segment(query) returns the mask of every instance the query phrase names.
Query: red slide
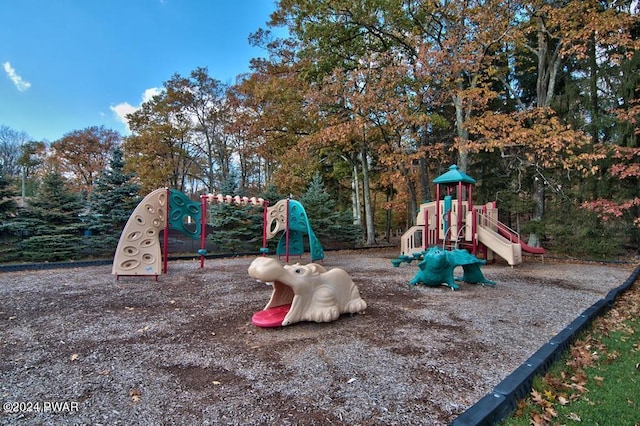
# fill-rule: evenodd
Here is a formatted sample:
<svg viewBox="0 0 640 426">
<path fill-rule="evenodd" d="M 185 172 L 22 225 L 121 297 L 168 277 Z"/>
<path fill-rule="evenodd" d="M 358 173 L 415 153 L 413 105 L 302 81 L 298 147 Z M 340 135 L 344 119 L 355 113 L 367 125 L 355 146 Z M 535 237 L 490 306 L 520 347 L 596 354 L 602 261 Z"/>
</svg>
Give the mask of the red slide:
<svg viewBox="0 0 640 426">
<path fill-rule="evenodd" d="M 503 236 L 508 239 L 512 241 L 517 242 L 521 245 L 523 251 L 527 252 L 531 254 L 538 254 L 542 255 L 545 253 L 545 249 L 541 247 L 534 247 L 530 246 L 524 242 L 515 234 L 509 230 L 506 226 L 499 222 L 498 223 L 498 232 Z"/>
</svg>

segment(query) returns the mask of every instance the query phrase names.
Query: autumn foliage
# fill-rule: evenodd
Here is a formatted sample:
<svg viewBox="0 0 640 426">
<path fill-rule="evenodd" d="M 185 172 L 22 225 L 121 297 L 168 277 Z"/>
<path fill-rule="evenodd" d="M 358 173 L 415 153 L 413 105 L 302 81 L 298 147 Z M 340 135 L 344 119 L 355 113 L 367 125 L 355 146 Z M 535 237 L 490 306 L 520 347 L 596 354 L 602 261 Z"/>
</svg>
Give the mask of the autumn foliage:
<svg viewBox="0 0 640 426">
<path fill-rule="evenodd" d="M 122 144 L 127 172 L 134 173 L 142 195 L 165 185 L 192 195 L 216 191 L 233 180 L 240 191 L 255 194 L 274 184 L 279 192 L 299 198 L 317 172 L 335 197 L 337 211 L 352 211 L 357 225 L 362 225 L 365 244 L 374 244 L 412 226 L 418 205 L 435 197 L 433 179 L 454 164 L 478 181 L 474 194 L 478 203 L 497 201 L 504 220 L 531 242 L 553 248 L 581 247 L 591 256 L 618 256 L 620 252 L 595 248 L 603 234 L 623 250 L 640 251 L 639 163 L 640 31 L 637 1 L 482 0 L 435 2 L 416 0 L 280 0 L 266 25 L 249 36 L 250 43 L 263 49 L 264 56 L 251 60 L 250 71 L 228 84 L 217 80 L 206 67 L 197 67 L 187 75 L 174 74 L 126 120 L 131 134 L 120 136 L 100 127 L 71 132 L 37 153 L 22 141 L 25 188 L 35 187 L 41 176 L 29 175 L 34 161 L 45 171 L 59 171 L 89 195 L 114 146 Z M 0 159 L 16 185 L 21 180 L 18 166 L 4 147 L 0 131 Z"/>
</svg>

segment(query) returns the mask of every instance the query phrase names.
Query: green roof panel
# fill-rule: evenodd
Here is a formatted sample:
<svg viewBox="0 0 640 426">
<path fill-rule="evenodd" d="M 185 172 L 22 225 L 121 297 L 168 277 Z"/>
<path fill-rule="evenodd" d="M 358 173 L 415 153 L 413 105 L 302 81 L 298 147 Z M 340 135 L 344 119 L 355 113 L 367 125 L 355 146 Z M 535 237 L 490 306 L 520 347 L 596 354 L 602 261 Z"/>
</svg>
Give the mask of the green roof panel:
<svg viewBox="0 0 640 426">
<path fill-rule="evenodd" d="M 457 183 L 459 182 L 475 184 L 477 180 L 460 171 L 459 170 L 457 165 L 451 165 L 448 171 L 440 176 L 434 179 L 432 183 L 439 184 Z"/>
</svg>

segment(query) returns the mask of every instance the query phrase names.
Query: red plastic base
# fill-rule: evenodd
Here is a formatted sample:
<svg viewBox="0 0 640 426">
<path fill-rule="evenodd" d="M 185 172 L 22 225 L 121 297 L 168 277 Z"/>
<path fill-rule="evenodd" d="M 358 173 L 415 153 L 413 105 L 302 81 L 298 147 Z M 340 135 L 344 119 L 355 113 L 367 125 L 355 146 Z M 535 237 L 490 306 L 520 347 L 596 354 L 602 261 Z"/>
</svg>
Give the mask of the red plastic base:
<svg viewBox="0 0 640 426">
<path fill-rule="evenodd" d="M 289 311 L 291 306 L 290 304 L 288 304 L 279 306 L 263 310 L 257 312 L 252 316 L 252 320 L 253 324 L 257 326 L 266 328 L 273 327 L 277 327 L 281 326 L 283 321 L 285 317 Z"/>
</svg>

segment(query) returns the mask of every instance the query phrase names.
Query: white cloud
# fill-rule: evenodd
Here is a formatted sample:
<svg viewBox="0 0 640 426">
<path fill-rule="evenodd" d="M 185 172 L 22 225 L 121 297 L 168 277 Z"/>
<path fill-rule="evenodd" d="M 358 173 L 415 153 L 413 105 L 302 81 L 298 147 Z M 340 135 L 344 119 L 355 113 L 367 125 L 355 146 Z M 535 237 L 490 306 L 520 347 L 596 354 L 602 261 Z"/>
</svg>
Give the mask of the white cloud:
<svg viewBox="0 0 640 426">
<path fill-rule="evenodd" d="M 141 104 L 150 100 L 156 95 L 161 93 L 161 89 L 154 87 L 145 90 L 142 96 L 140 105 L 134 106 L 127 102 L 123 102 L 118 104 L 114 106 L 110 106 L 111 111 L 115 114 L 116 118 L 125 125 L 128 132 L 130 132 L 126 115 L 132 113 L 136 111 L 140 108 Z"/>
<path fill-rule="evenodd" d="M 146 89 L 143 94 L 142 99 L 142 103 L 146 102 L 150 100 L 156 95 L 160 94 L 162 91 L 161 89 L 154 87 L 155 88 Z"/>
<path fill-rule="evenodd" d="M 31 83 L 26 81 L 19 75 L 16 72 L 9 62 L 5 62 L 3 65 L 5 71 L 7 75 L 11 80 L 19 92 L 23 92 L 27 90 L 31 87 Z"/>
</svg>

